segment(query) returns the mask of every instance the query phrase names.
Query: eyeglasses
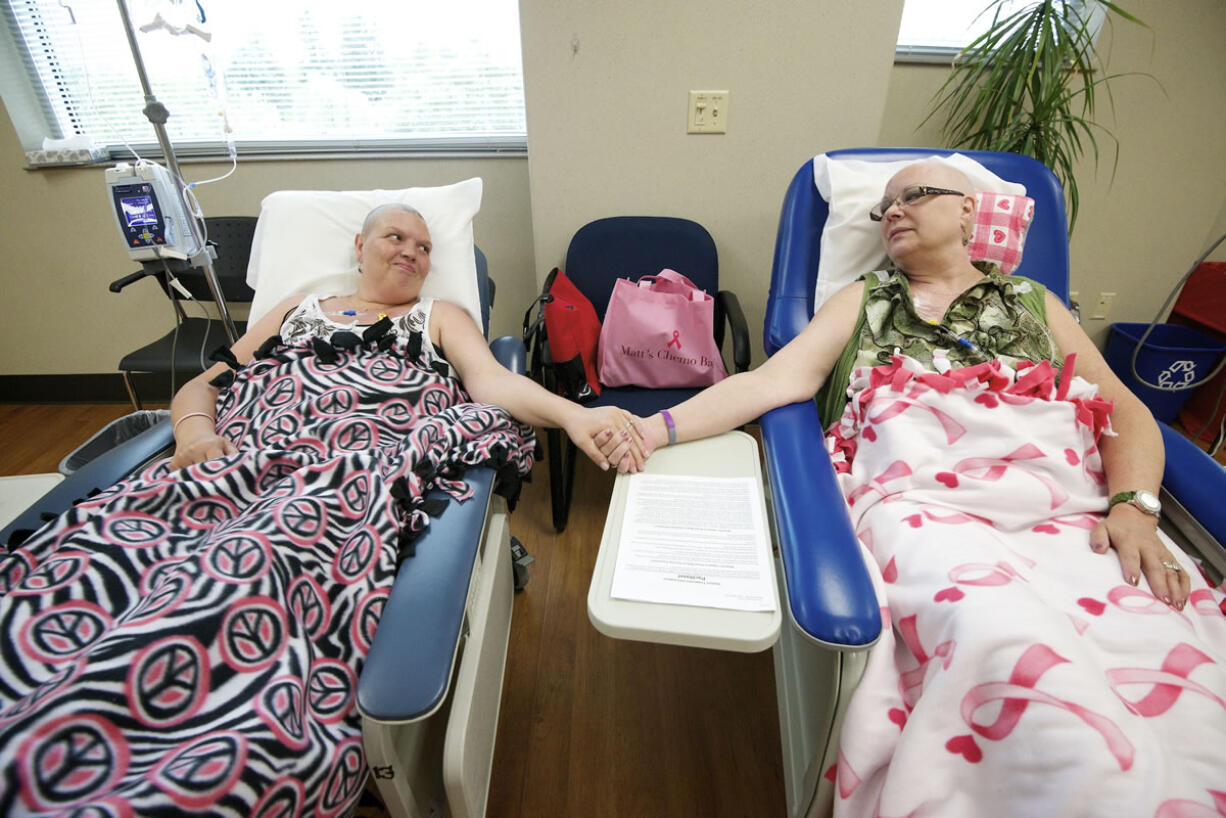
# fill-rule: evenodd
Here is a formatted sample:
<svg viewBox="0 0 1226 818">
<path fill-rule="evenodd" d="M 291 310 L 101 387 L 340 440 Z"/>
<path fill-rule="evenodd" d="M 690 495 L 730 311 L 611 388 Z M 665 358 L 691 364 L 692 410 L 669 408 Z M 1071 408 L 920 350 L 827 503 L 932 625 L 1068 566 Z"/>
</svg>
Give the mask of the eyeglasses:
<svg viewBox="0 0 1226 818">
<path fill-rule="evenodd" d="M 885 197 L 870 210 L 869 216 L 872 221 L 881 222 L 885 214 L 895 203 L 904 208 L 910 207 L 924 197 L 936 195 L 966 195 L 962 192 L 950 189 L 940 188 L 923 185 L 913 185 L 904 188 L 898 196 L 893 198 Z"/>
</svg>

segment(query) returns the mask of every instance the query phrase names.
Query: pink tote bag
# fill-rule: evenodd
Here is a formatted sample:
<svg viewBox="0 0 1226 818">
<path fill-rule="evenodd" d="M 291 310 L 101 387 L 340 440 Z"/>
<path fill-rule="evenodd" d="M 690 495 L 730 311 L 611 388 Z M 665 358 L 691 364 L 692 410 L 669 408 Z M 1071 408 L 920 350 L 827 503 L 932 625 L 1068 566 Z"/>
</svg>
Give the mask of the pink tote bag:
<svg viewBox="0 0 1226 818">
<path fill-rule="evenodd" d="M 722 380 L 727 374 L 713 336 L 715 299 L 679 273 L 665 268 L 658 276 L 642 276 L 637 283 L 626 279 L 618 279 L 607 307 L 598 345 L 598 372 L 601 383 L 611 387 L 631 385 L 652 388 L 703 387 Z"/>
</svg>

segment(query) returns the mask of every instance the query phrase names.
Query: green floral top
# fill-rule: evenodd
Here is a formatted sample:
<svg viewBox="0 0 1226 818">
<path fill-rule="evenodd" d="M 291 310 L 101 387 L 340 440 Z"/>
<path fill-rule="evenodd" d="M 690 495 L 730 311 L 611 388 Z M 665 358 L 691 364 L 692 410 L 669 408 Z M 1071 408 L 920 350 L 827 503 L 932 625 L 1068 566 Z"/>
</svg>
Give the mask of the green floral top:
<svg viewBox="0 0 1226 818">
<path fill-rule="evenodd" d="M 1049 360 L 1058 367 L 1062 362 L 1046 321 L 1044 286 L 1027 278 L 1002 275 L 994 265 L 987 265 L 982 279 L 958 296 L 950 305 L 941 323 L 926 321 L 916 313 L 906 276 L 899 270 L 878 271 L 864 275 L 865 289 L 858 324 L 817 398 L 823 426 L 828 426 L 840 417 L 847 402 L 846 387 L 854 368 L 889 363 L 896 351 L 932 368 L 934 350 L 943 350 L 954 367 L 971 365 L 999 357 L 1012 366 L 1021 360 Z"/>
</svg>

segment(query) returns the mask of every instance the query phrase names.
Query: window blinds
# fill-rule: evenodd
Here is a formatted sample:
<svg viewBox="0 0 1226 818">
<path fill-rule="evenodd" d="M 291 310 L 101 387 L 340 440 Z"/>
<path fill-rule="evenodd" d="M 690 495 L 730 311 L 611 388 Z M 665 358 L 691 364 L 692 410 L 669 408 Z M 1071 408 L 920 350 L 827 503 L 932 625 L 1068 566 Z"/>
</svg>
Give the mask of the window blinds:
<svg viewBox="0 0 1226 818">
<path fill-rule="evenodd" d="M 230 138 L 244 147 L 272 150 L 358 149 L 405 145 L 445 149 L 523 147 L 526 133 L 516 0 L 471 0 L 453 2 L 298 0 L 288 3 L 247 0 L 127 0 L 152 92 L 171 114 L 166 126 L 177 152 L 218 146 Z M 106 145 L 154 143 L 153 129 L 142 113 L 146 103 L 116 2 L 104 0 L 5 0 L 25 67 L 42 102 L 50 137 L 87 135 Z M 191 33 L 171 34 L 191 27 L 209 33 L 210 41 Z M 166 26 L 139 31 L 161 21 Z"/>
</svg>

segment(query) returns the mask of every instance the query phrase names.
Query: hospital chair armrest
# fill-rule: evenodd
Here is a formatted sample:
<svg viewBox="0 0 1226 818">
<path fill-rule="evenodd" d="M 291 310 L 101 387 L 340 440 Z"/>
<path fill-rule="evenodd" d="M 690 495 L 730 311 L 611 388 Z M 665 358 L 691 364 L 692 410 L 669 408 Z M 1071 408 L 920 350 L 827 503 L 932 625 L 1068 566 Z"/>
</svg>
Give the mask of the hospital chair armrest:
<svg viewBox="0 0 1226 818">
<path fill-rule="evenodd" d="M 802 632 L 818 643 L 844 648 L 867 647 L 878 639 L 882 625 L 878 601 L 827 452 L 814 400 L 780 407 L 763 415 L 760 420 L 779 549 L 783 564 L 787 597 L 793 621 Z"/>
<path fill-rule="evenodd" d="M 1192 442 L 1166 424 L 1159 423 L 1165 446 L 1165 467 L 1162 485 L 1187 511 L 1193 519 L 1220 543 L 1226 543 L 1226 507 L 1221 500 L 1226 494 L 1226 470 Z"/>
<path fill-rule="evenodd" d="M 146 277 L 152 276 L 157 278 L 164 288 L 167 275 L 176 276 L 195 269 L 190 260 L 165 258 L 154 261 L 142 262 L 142 269 L 136 271 L 111 282 L 108 289 L 114 293 L 118 293 L 128 286 Z M 218 247 L 217 242 L 210 240 L 206 243 L 211 247 Z"/>
<path fill-rule="evenodd" d="M 376 721 L 399 722 L 416 720 L 429 715 L 443 702 L 449 686 L 468 597 L 468 590 L 493 488 L 495 473 L 491 468 L 474 468 L 465 473 L 465 479 L 474 489 L 474 497 L 462 503 L 450 502 L 443 515 L 434 519 L 416 542 L 416 555 L 401 563 L 358 683 L 358 708 L 364 715 Z M 491 353 L 506 368 L 521 375 L 525 371 L 526 350 L 521 339 L 503 335 L 490 343 Z M 447 497 L 436 491 L 430 496 Z"/>
<path fill-rule="evenodd" d="M 487 467 L 469 469 L 464 478 L 474 490 L 474 496 L 465 502 L 450 502 L 442 515 L 433 519 L 416 542 L 416 554 L 401 562 L 358 683 L 358 708 L 364 716 L 379 722 L 406 722 L 426 717 L 441 705 L 448 691 L 461 634 L 471 578 L 491 496 L 495 472 Z M 437 491 L 430 496 L 446 497 Z"/>
<path fill-rule="evenodd" d="M 745 317 L 736 294 L 727 290 L 720 290 L 716 296 L 716 322 L 715 332 L 717 343 L 722 346 L 723 336 L 723 323 L 720 319 L 721 314 L 725 316 L 732 333 L 734 372 L 748 371 L 750 363 L 749 333 Z"/>
<path fill-rule="evenodd" d="M 129 285 L 149 275 L 154 274 L 147 270 L 140 270 L 122 277 L 112 282 L 109 286 L 109 290 L 113 293 L 118 293 Z"/>
<path fill-rule="evenodd" d="M 495 358 L 507 369 L 518 374 L 522 374 L 526 371 L 527 355 L 526 348 L 521 338 L 510 336 L 502 336 L 490 342 L 490 349 Z"/>
<path fill-rule="evenodd" d="M 168 456 L 173 445 L 173 432 L 170 422 L 166 421 L 150 427 L 86 463 L 46 493 L 0 532 L 0 546 L 6 544 L 14 531 L 22 529 L 37 530 L 43 526 L 42 513 L 60 514 L 72 506 L 75 501 L 86 498 L 93 492 L 107 488 L 128 477 L 131 473 L 160 456 Z"/>
</svg>

